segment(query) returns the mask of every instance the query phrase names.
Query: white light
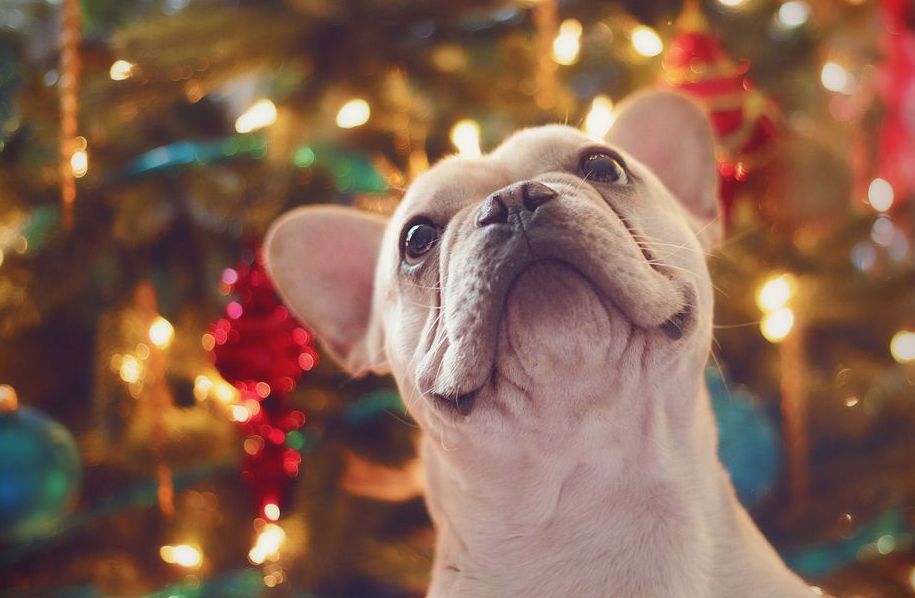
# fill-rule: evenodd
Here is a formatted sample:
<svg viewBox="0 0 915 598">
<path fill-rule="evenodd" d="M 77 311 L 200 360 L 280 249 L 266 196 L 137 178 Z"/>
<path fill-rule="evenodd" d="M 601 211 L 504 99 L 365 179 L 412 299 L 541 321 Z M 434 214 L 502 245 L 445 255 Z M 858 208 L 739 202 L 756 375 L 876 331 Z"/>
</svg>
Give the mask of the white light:
<svg viewBox="0 0 915 598">
<path fill-rule="evenodd" d="M 263 530 L 259 534 L 254 546 L 249 552 L 248 557 L 251 562 L 255 564 L 261 564 L 268 559 L 272 560 L 278 557 L 280 549 L 285 540 L 286 536 L 284 530 L 277 524 L 270 523 L 264 526 Z"/>
<path fill-rule="evenodd" d="M 71 155 L 70 162 L 71 170 L 75 178 L 80 178 L 86 175 L 88 171 L 88 155 L 85 149 L 78 149 Z"/>
<path fill-rule="evenodd" d="M 890 350 L 893 357 L 898 363 L 907 363 L 915 360 L 915 332 L 903 330 L 896 333 L 893 337 L 890 344 Z"/>
<path fill-rule="evenodd" d="M 731 8 L 736 8 L 746 4 L 748 0 L 718 0 L 718 2 L 724 6 Z"/>
<path fill-rule="evenodd" d="M 469 119 L 458 121 L 452 128 L 450 134 L 450 139 L 462 156 L 471 157 L 478 157 L 481 155 L 480 142 L 480 128 L 477 122 Z"/>
<path fill-rule="evenodd" d="M 115 81 L 121 81 L 129 79 L 133 76 L 136 65 L 125 60 L 117 60 L 111 65 L 109 73 L 111 79 Z"/>
<path fill-rule="evenodd" d="M 267 519 L 274 521 L 278 520 L 281 514 L 279 506 L 274 503 L 269 503 L 264 506 L 264 513 Z"/>
<path fill-rule="evenodd" d="M 356 98 L 349 101 L 341 107 L 336 116 L 336 123 L 338 127 L 346 129 L 358 127 L 368 122 L 371 114 L 371 110 L 369 105 L 364 99 Z"/>
<path fill-rule="evenodd" d="M 656 32 L 652 28 L 642 25 L 634 27 L 632 34 L 632 45 L 636 52 L 647 57 L 651 57 L 659 55 L 663 50 L 663 42 Z"/>
<path fill-rule="evenodd" d="M 850 73 L 841 65 L 831 61 L 824 64 L 821 71 L 821 81 L 824 87 L 828 90 L 848 94 L 854 91 L 854 80 Z"/>
<path fill-rule="evenodd" d="M 758 306 L 763 312 L 768 313 L 784 307 L 796 289 L 796 280 L 791 274 L 783 274 L 769 279 L 760 287 L 757 294 L 756 301 Z"/>
<path fill-rule="evenodd" d="M 262 99 L 254 104 L 238 117 L 235 123 L 235 128 L 238 133 L 249 133 L 271 125 L 276 122 L 277 114 L 276 106 L 268 99 Z"/>
<path fill-rule="evenodd" d="M 561 23 L 559 33 L 553 42 L 553 58 L 558 64 L 565 65 L 570 65 L 576 63 L 578 59 L 581 43 L 582 25 L 577 19 L 567 19 Z"/>
<path fill-rule="evenodd" d="M 119 375 L 124 382 L 131 384 L 138 382 L 142 376 L 143 372 L 143 368 L 142 365 L 138 359 L 132 355 L 129 354 L 122 357 L 119 369 Z"/>
<path fill-rule="evenodd" d="M 154 320 L 149 329 L 149 338 L 160 349 L 165 348 L 170 344 L 174 336 L 174 329 L 170 322 L 163 317 L 159 316 Z"/>
<path fill-rule="evenodd" d="M 603 139 L 613 124 L 615 117 L 612 112 L 613 104 L 612 100 L 608 97 L 604 95 L 598 95 L 593 99 L 591 107 L 585 120 L 584 127 L 586 133 L 590 136 L 596 139 Z"/>
<path fill-rule="evenodd" d="M 889 182 L 881 178 L 875 178 L 870 184 L 868 190 L 868 201 L 873 208 L 884 213 L 892 206 L 894 198 L 894 192 L 892 187 Z"/>
<path fill-rule="evenodd" d="M 811 11 L 811 6 L 802 0 L 793 0 L 783 4 L 779 9 L 777 15 L 777 22 L 782 26 L 786 28 L 795 28 L 800 26 L 807 22 Z"/>
<path fill-rule="evenodd" d="M 794 315 L 790 308 L 784 307 L 765 315 L 761 323 L 761 331 L 764 337 L 771 342 L 775 343 L 780 342 L 785 339 L 792 329 L 794 322 Z"/>
</svg>

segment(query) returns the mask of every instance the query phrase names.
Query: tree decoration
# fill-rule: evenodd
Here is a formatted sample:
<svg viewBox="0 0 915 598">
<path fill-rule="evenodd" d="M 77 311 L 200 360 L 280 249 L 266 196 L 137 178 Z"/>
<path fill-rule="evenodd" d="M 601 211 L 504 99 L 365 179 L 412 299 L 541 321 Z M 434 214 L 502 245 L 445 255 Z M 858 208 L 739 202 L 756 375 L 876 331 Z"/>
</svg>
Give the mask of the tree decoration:
<svg viewBox="0 0 915 598">
<path fill-rule="evenodd" d="M 79 452 L 71 435 L 65 427 L 38 410 L 19 405 L 15 390 L 7 385 L 0 385 L 0 490 L 0 541 L 22 541 L 50 531 L 60 522 L 74 499 L 80 484 L 81 470 Z"/>
<path fill-rule="evenodd" d="M 68 229 L 72 227 L 73 208 L 76 198 L 75 177 L 84 175 L 87 163 L 83 160 L 87 155 L 78 135 L 79 97 L 81 62 L 79 51 L 81 36 L 81 18 L 79 0 L 64 0 L 62 26 L 60 34 L 61 53 L 60 58 L 60 140 L 59 173 L 64 227 Z"/>
<path fill-rule="evenodd" d="M 304 413 L 288 407 L 287 396 L 295 387 L 302 373 L 313 368 L 318 360 L 312 337 L 281 304 L 267 275 L 254 251 L 248 251 L 237 267 L 225 270 L 223 277 L 224 290 L 235 295 L 235 299 L 226 306 L 226 315 L 212 325 L 205 343 L 211 343 L 211 357 L 219 373 L 240 391 L 240 401 L 232 409 L 233 419 L 239 423 L 245 435 L 242 475 L 252 489 L 261 516 L 274 521 L 287 503 L 291 479 L 298 475 L 302 437 L 299 431 L 306 419 Z"/>
<path fill-rule="evenodd" d="M 726 223 L 730 215 L 737 187 L 751 172 L 768 158 L 767 148 L 776 132 L 775 117 L 777 110 L 774 104 L 756 89 L 747 75 L 750 61 L 744 60 L 738 64 L 727 54 L 716 37 L 712 34 L 696 0 L 687 0 L 677 23 L 677 32 L 663 57 L 663 71 L 659 85 L 683 92 L 693 97 L 706 109 L 718 142 L 718 159 L 721 182 L 721 197 Z"/>
</svg>

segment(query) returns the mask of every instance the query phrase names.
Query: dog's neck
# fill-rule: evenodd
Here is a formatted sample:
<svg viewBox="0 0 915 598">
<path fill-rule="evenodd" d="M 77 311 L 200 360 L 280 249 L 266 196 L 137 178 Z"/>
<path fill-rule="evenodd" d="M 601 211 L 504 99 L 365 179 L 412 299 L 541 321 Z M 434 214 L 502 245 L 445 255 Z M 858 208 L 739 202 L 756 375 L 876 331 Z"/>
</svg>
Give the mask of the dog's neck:
<svg viewBox="0 0 915 598">
<path fill-rule="evenodd" d="M 547 432 L 543 443 L 524 450 L 480 454 L 477 461 L 456 463 L 452 452 L 427 435 L 423 446 L 428 488 L 427 499 L 439 533 L 430 598 L 526 596 L 535 597 L 653 597 L 807 596 L 807 587 L 797 580 L 784 580 L 784 587 L 761 586 L 757 595 L 746 580 L 784 569 L 736 501 L 727 477 L 717 462 L 715 426 L 704 386 L 698 379 L 685 386 L 677 380 L 637 396 L 617 396 L 616 405 L 639 405 L 637 423 L 625 416 L 617 425 L 603 421 L 578 436 L 587 445 L 599 434 L 604 437 L 602 450 L 583 450 L 576 440 L 565 446 L 552 443 Z"/>
</svg>

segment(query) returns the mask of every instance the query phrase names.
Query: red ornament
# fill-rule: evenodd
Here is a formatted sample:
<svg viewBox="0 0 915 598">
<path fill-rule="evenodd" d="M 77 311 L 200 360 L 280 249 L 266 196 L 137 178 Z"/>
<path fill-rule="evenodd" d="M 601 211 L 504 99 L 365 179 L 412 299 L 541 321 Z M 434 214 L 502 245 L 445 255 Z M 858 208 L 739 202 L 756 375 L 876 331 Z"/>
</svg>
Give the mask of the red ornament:
<svg viewBox="0 0 915 598">
<path fill-rule="evenodd" d="M 239 390 L 241 396 L 239 404 L 233 408 L 233 416 L 240 424 L 245 435 L 242 474 L 251 487 L 261 515 L 267 519 L 276 519 L 277 513 L 287 505 L 292 478 L 298 475 L 302 438 L 298 431 L 305 423 L 305 415 L 288 407 L 287 396 L 294 388 L 303 371 L 311 370 L 318 361 L 312 335 L 301 326 L 281 303 L 256 253 L 249 251 L 241 263 L 223 274 L 224 293 L 236 296 L 226 307 L 226 316 L 212 324 L 209 332 L 214 341 L 210 356 L 222 376 Z"/>
<path fill-rule="evenodd" d="M 882 4 L 885 35 L 881 37 L 885 60 L 881 67 L 881 95 L 886 108 L 886 114 L 880 130 L 878 175 L 888 181 L 899 199 L 915 191 L 915 33 L 912 26 L 915 21 L 915 7 L 907 0 L 883 0 Z"/>
<path fill-rule="evenodd" d="M 721 197 L 726 221 L 730 214 L 737 184 L 745 180 L 749 173 L 769 157 L 765 151 L 776 131 L 775 121 L 777 109 L 773 103 L 755 89 L 747 74 L 749 62 L 745 60 L 738 64 L 725 52 L 720 43 L 710 32 L 696 1 L 687 1 L 677 25 L 678 31 L 663 58 L 663 72 L 659 85 L 688 94 L 698 101 L 706 110 L 718 142 L 719 173 L 721 177 Z"/>
</svg>

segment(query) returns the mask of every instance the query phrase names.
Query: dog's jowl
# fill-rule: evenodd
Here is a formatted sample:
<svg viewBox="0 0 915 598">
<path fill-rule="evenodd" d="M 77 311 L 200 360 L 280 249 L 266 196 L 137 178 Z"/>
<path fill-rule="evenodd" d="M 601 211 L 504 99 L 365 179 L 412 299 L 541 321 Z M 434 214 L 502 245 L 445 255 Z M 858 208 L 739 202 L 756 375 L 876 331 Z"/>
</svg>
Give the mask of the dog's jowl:
<svg viewBox="0 0 915 598">
<path fill-rule="evenodd" d="M 731 484 L 716 455 L 716 431 L 702 375 L 712 337 L 712 289 L 704 257 L 720 236 L 714 151 L 703 113 L 681 96 L 655 91 L 627 101 L 605 141 L 599 142 L 563 125 L 522 130 L 483 158 L 446 158 L 417 179 L 390 220 L 339 207 L 303 207 L 282 217 L 267 235 L 267 265 L 288 305 L 318 333 L 326 348 L 350 373 L 393 373 L 410 412 L 423 428 L 422 449 L 428 504 L 438 535 L 429 597 L 662 598 L 798 598 L 812 595 L 807 586 L 788 570 L 736 500 Z"/>
</svg>

